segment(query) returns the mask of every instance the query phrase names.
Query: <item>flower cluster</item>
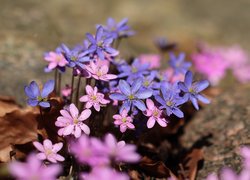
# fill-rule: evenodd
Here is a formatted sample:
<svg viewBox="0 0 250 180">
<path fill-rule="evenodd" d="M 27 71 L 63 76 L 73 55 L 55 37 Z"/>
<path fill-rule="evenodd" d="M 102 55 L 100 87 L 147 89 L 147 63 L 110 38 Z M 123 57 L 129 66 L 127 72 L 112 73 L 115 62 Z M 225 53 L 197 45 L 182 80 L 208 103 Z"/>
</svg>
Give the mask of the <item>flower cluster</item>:
<svg viewBox="0 0 250 180">
<path fill-rule="evenodd" d="M 126 135 L 131 133 L 136 137 L 152 128 L 165 128 L 171 121 L 173 115 L 179 118 L 184 118 L 185 114 L 181 106 L 190 101 L 195 109 L 199 110 L 199 101 L 206 104 L 210 102 L 201 92 L 209 86 L 208 81 L 193 81 L 193 74 L 190 70 L 192 63 L 187 60 L 184 53 L 177 54 L 172 51 L 168 54 L 164 54 L 174 46 L 164 41 L 157 43 L 162 54 L 143 54 L 129 60 L 122 59 L 122 55 L 118 49 L 121 39 L 127 38 L 135 34 L 128 24 L 128 20 L 124 19 L 116 24 L 115 19 L 109 18 L 106 25 L 97 25 L 95 34 L 86 33 L 86 38 L 82 43 L 72 47 L 62 44 L 53 51 L 46 53 L 44 58 L 47 63 L 45 72 L 55 71 L 55 80 L 50 80 L 46 82 L 41 90 L 36 82 L 32 81 L 29 85 L 25 87 L 25 92 L 28 97 L 27 102 L 29 106 L 40 106 L 41 122 L 44 123 L 44 113 L 49 114 L 52 110 L 58 112 L 55 121 L 50 120 L 56 127 L 50 126 L 57 135 L 56 141 L 45 137 L 32 143 L 39 152 L 35 156 L 31 156 L 26 165 L 22 165 L 15 170 L 11 168 L 12 175 L 21 179 L 37 178 L 52 179 L 58 173 L 57 169 L 53 171 L 53 164 L 43 168 L 42 161 L 46 164 L 57 163 L 63 163 L 65 168 L 70 165 L 70 171 L 64 169 L 64 173 L 69 171 L 69 177 L 76 176 L 85 179 L 129 179 L 128 175 L 119 171 L 126 170 L 127 166 L 123 170 L 123 165 L 140 161 L 141 157 L 136 151 L 136 145 L 128 144 L 123 140 Z M 19 170 L 29 165 L 33 162 L 40 165 L 33 168 L 29 176 L 26 170 L 22 175 Z M 71 73 L 71 80 L 61 89 L 62 75 L 67 76 L 66 71 Z M 59 110 L 52 102 L 52 96 L 61 97 L 62 105 Z M 168 63 L 160 63 L 167 57 L 169 57 Z M 167 64 L 168 68 L 158 70 L 165 64 Z M 35 174 L 41 169 L 41 174 L 34 176 L 33 169 Z M 137 138 L 128 142 L 137 143 Z M 65 156 L 61 156 L 61 149 Z M 99 137 L 105 137 L 102 141 Z M 117 142 L 117 136 L 121 140 Z M 48 175 L 42 174 L 48 171 Z M 115 136 L 107 133 L 115 134 Z"/>
<path fill-rule="evenodd" d="M 200 52 L 192 54 L 192 60 L 193 60 L 196 71 L 204 75 L 213 85 L 217 85 L 221 80 L 221 79 L 225 77 L 226 73 L 226 72 L 229 68 L 240 83 L 245 83 L 250 81 L 250 61 L 248 55 L 242 48 L 238 46 L 226 47 L 217 47 L 213 48 L 203 45 L 199 47 Z"/>
</svg>

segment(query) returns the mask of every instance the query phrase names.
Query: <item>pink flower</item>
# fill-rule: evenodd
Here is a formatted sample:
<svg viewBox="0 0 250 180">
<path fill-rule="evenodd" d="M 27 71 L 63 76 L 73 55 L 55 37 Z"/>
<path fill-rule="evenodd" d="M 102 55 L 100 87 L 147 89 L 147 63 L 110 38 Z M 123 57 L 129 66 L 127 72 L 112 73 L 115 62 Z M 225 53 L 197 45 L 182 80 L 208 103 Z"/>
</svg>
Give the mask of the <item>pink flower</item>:
<svg viewBox="0 0 250 180">
<path fill-rule="evenodd" d="M 67 86 L 61 90 L 62 95 L 65 97 L 69 97 L 71 95 L 72 89 L 69 85 L 65 85 Z"/>
<path fill-rule="evenodd" d="M 233 68 L 233 73 L 236 78 L 237 78 L 240 83 L 246 83 L 250 82 L 250 61 L 249 64 L 247 64 Z"/>
<path fill-rule="evenodd" d="M 167 68 L 164 73 L 167 78 L 168 81 L 172 83 L 174 83 L 180 81 L 184 81 L 185 75 L 181 73 L 175 74 L 173 69 L 171 68 Z"/>
<path fill-rule="evenodd" d="M 97 61 L 96 63 L 92 61 L 91 60 L 90 64 L 85 66 L 86 70 L 90 73 L 93 78 L 97 80 L 108 81 L 114 79 L 118 78 L 117 77 L 117 76 L 112 74 L 108 74 L 108 71 L 109 69 L 107 65 L 101 64 L 99 65 Z"/>
<path fill-rule="evenodd" d="M 81 137 L 76 140 L 78 141 L 72 141 L 70 145 L 70 152 L 75 155 L 75 156 L 79 162 L 90 165 L 91 166 L 101 166 L 109 164 L 110 161 L 108 156 L 105 150 L 105 146 L 103 144 L 99 139 L 95 138 L 91 138 L 85 135 L 82 135 Z"/>
<path fill-rule="evenodd" d="M 140 156 L 136 151 L 136 146 L 131 144 L 126 144 L 125 141 L 121 141 L 117 142 L 116 138 L 111 134 L 107 134 L 105 137 L 104 142 L 106 151 L 110 158 L 116 161 L 117 162 L 121 162 L 134 163 L 139 161 L 140 160 Z"/>
<path fill-rule="evenodd" d="M 56 121 L 55 124 L 57 127 L 60 127 L 58 134 L 61 136 L 66 136 L 71 134 L 75 136 L 77 138 L 81 136 L 82 132 L 82 131 L 86 134 L 90 134 L 90 130 L 88 126 L 82 122 L 91 116 L 91 111 L 88 109 L 83 110 L 79 116 L 79 111 L 76 106 L 72 103 L 69 107 L 69 111 L 65 110 L 61 110 L 60 112 L 62 116 L 59 116 Z"/>
<path fill-rule="evenodd" d="M 53 145 L 51 141 L 48 139 L 47 139 L 43 141 L 43 144 L 40 143 L 36 141 L 37 142 L 33 142 L 33 145 L 41 152 L 37 154 L 37 156 L 40 160 L 44 160 L 46 159 L 50 161 L 51 162 L 56 163 L 58 161 L 63 161 L 65 160 L 64 157 L 56 153 L 61 150 L 63 146 L 63 143 L 57 143 Z"/>
<path fill-rule="evenodd" d="M 39 160 L 35 154 L 30 154 L 27 159 L 27 161 L 26 163 L 18 162 L 11 162 L 8 167 L 10 172 L 13 176 L 19 180 L 35 180 L 33 179 L 40 180 L 55 180 L 60 172 L 61 171 L 61 167 L 60 166 L 55 164 L 53 165 L 44 166 L 41 160 Z"/>
<path fill-rule="evenodd" d="M 112 117 L 115 119 L 114 124 L 120 126 L 120 130 L 123 134 L 127 129 L 127 128 L 131 129 L 135 129 L 135 126 L 132 124 L 133 120 L 129 115 L 128 117 L 128 113 L 125 108 L 121 113 L 122 114 L 116 114 Z"/>
<path fill-rule="evenodd" d="M 145 115 L 148 117 L 150 117 L 147 122 L 147 126 L 148 128 L 152 128 L 155 124 L 156 121 L 160 126 L 165 127 L 167 126 L 167 122 L 165 118 L 161 118 L 162 112 L 162 110 L 160 110 L 155 106 L 153 101 L 151 99 L 147 99 L 146 101 L 147 109 Z"/>
<path fill-rule="evenodd" d="M 87 85 L 86 88 L 87 95 L 82 96 L 79 100 L 82 102 L 86 102 L 85 107 L 89 109 L 90 108 L 93 106 L 96 111 L 100 111 L 100 107 L 109 103 L 111 101 L 104 99 L 104 94 L 98 92 L 98 91 L 97 87 L 94 87 L 94 89 L 89 85 Z"/>
<path fill-rule="evenodd" d="M 53 70 L 51 69 L 55 69 L 58 65 L 59 67 L 63 67 L 68 63 L 67 61 L 61 53 L 57 53 L 52 51 L 48 53 L 44 58 L 45 60 L 49 62 L 48 69 Z"/>
<path fill-rule="evenodd" d="M 121 173 L 116 171 L 115 170 L 108 167 L 99 167 L 95 168 L 88 174 L 85 173 L 81 174 L 81 180 L 112 180 L 129 180 L 130 178 L 125 173 Z"/>
<path fill-rule="evenodd" d="M 144 64 L 146 63 L 150 63 L 150 67 L 151 69 L 155 68 L 159 68 L 161 64 L 160 63 L 161 58 L 160 55 L 154 54 L 143 54 L 139 56 L 139 61 Z"/>
<path fill-rule="evenodd" d="M 241 148 L 240 153 L 243 158 L 243 164 L 245 168 L 250 170 L 250 147 L 245 146 Z"/>
</svg>

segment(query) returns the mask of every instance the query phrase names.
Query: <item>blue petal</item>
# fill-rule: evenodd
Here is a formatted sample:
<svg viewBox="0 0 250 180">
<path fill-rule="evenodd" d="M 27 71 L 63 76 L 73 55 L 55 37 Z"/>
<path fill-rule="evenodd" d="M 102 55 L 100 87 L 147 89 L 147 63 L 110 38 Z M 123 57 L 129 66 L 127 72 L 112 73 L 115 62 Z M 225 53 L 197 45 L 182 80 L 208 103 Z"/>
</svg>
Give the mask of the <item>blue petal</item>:
<svg viewBox="0 0 250 180">
<path fill-rule="evenodd" d="M 177 117 L 182 118 L 184 117 L 184 113 L 178 108 L 174 108 L 172 109 L 173 115 L 174 113 Z"/>
<path fill-rule="evenodd" d="M 95 37 L 97 42 L 98 42 L 102 39 L 103 35 L 103 27 L 101 26 L 99 26 L 96 33 L 96 37 Z"/>
<path fill-rule="evenodd" d="M 142 85 L 143 81 L 142 78 L 138 78 L 140 79 L 135 80 L 132 85 L 131 88 L 131 93 L 134 94 L 139 90 Z"/>
<path fill-rule="evenodd" d="M 121 107 L 119 111 L 121 113 L 124 109 L 128 112 L 129 112 L 131 105 L 131 101 L 126 100 L 126 102 L 125 100 Z"/>
<path fill-rule="evenodd" d="M 25 86 L 24 90 L 25 90 L 26 95 L 31 98 L 36 98 L 36 97 L 33 93 L 29 86 Z"/>
<path fill-rule="evenodd" d="M 193 75 L 191 71 L 187 71 L 185 75 L 185 80 L 184 81 L 187 88 L 190 88 L 192 84 L 193 79 Z"/>
<path fill-rule="evenodd" d="M 40 95 L 40 91 L 38 86 L 36 82 L 34 81 L 33 80 L 30 84 L 30 86 L 29 86 L 31 91 L 32 91 L 34 96 L 36 97 Z"/>
<path fill-rule="evenodd" d="M 87 53 L 92 53 L 96 51 L 97 50 L 97 46 L 94 44 L 90 45 L 90 46 L 87 51 L 89 52 Z"/>
<path fill-rule="evenodd" d="M 152 90 L 146 89 L 147 90 L 140 91 L 135 94 L 135 96 L 139 99 L 146 99 L 152 96 L 153 93 Z"/>
<path fill-rule="evenodd" d="M 131 95 L 131 89 L 129 84 L 124 80 L 120 80 L 119 83 L 119 85 L 118 85 L 121 92 L 127 96 Z"/>
<path fill-rule="evenodd" d="M 158 96 L 155 96 L 156 101 L 163 105 L 164 107 L 166 104 L 166 103 L 161 97 L 157 95 Z"/>
<path fill-rule="evenodd" d="M 193 84 L 195 85 L 193 85 L 197 93 L 201 92 L 202 91 L 208 87 L 209 86 L 209 82 L 206 80 L 202 80 L 204 81 L 200 81 Z"/>
<path fill-rule="evenodd" d="M 122 101 L 127 99 L 128 98 L 124 95 L 119 93 L 114 93 L 109 96 L 111 98 L 109 99 L 116 100 Z"/>
<path fill-rule="evenodd" d="M 190 99 L 192 103 L 196 110 L 199 110 L 199 108 L 197 100 L 195 97 L 191 96 Z"/>
<path fill-rule="evenodd" d="M 102 51 L 101 49 L 100 51 L 99 47 L 96 52 L 98 56 L 101 60 L 105 60 L 105 57 Z"/>
<path fill-rule="evenodd" d="M 55 82 L 54 80 L 50 80 L 48 81 L 44 84 L 41 94 L 41 95 L 44 99 L 46 97 L 54 90 Z"/>
<path fill-rule="evenodd" d="M 108 17 L 107 22 L 108 27 L 114 27 L 115 25 L 115 20 L 113 18 L 109 18 Z"/>
<path fill-rule="evenodd" d="M 128 18 L 125 18 L 121 20 L 117 25 L 117 27 L 120 27 L 126 25 L 128 21 Z"/>
<path fill-rule="evenodd" d="M 183 82 L 179 82 L 178 85 L 179 88 L 184 92 L 188 92 L 188 89 Z"/>
<path fill-rule="evenodd" d="M 105 50 L 106 52 L 114 56 L 118 55 L 119 53 L 120 52 L 110 47 L 106 47 Z"/>
<path fill-rule="evenodd" d="M 92 37 L 94 36 L 89 33 L 86 33 L 86 37 L 89 41 L 90 43 L 95 44 L 96 44 L 96 41 L 94 37 Z"/>
<path fill-rule="evenodd" d="M 109 37 L 110 38 L 106 38 L 104 41 L 105 46 L 106 45 L 110 45 L 113 41 L 113 38 Z M 113 48 L 112 47 L 112 49 L 113 49 Z"/>
<path fill-rule="evenodd" d="M 34 99 L 28 99 L 27 102 L 28 105 L 33 106 L 37 106 L 38 104 L 38 100 Z"/>
<path fill-rule="evenodd" d="M 141 100 L 135 100 L 132 102 L 134 106 L 136 106 L 139 110 L 144 111 L 146 110 L 146 107 L 143 101 Z"/>
<path fill-rule="evenodd" d="M 198 94 L 197 97 L 197 99 L 206 104 L 209 104 L 210 102 L 210 100 L 203 96 L 204 95 Z"/>
<path fill-rule="evenodd" d="M 50 107 L 50 103 L 48 102 L 47 102 L 41 101 L 43 102 L 39 102 L 39 105 L 42 107 L 46 107 L 44 108 Z"/>
</svg>

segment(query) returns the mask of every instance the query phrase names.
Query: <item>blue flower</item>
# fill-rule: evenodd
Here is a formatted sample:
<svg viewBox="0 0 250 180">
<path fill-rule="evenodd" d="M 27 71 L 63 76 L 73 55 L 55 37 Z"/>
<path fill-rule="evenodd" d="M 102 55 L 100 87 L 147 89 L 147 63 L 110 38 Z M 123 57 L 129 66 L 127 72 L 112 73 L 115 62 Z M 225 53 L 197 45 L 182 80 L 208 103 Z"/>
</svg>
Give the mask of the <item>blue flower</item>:
<svg viewBox="0 0 250 180">
<path fill-rule="evenodd" d="M 178 90 L 175 85 L 171 86 L 170 84 L 163 84 L 161 87 L 161 92 L 163 97 L 162 97 L 158 95 L 155 96 L 156 101 L 157 101 L 161 104 L 160 109 L 166 109 L 166 112 L 169 117 L 172 113 L 173 114 L 180 118 L 183 118 L 184 116 L 183 112 L 177 107 L 186 102 L 186 99 L 182 97 L 179 96 Z"/>
<path fill-rule="evenodd" d="M 179 82 L 178 84 L 179 88 L 186 94 L 184 96 L 186 99 L 191 101 L 195 108 L 195 109 L 199 110 L 199 108 L 197 100 L 199 100 L 204 103 L 207 104 L 211 103 L 210 102 L 207 98 L 200 94 L 200 92 L 207 88 L 209 86 L 209 82 L 206 80 L 204 80 L 192 83 L 193 81 L 193 75 L 191 71 L 188 71 L 185 75 L 185 77 L 184 82 Z"/>
<path fill-rule="evenodd" d="M 140 59 L 135 59 L 131 65 L 127 64 L 122 65 L 118 70 L 120 71 L 120 74 L 117 76 L 121 78 L 124 77 L 128 77 L 128 81 L 131 82 L 135 80 L 136 79 L 143 77 L 143 75 L 148 74 L 148 70 L 150 66 L 150 64 L 149 63 L 141 64 L 139 60 Z"/>
<path fill-rule="evenodd" d="M 170 59 L 169 64 L 174 70 L 175 74 L 180 74 L 178 73 L 185 74 L 191 66 L 192 65 L 191 62 L 189 62 L 185 61 L 185 53 L 180 53 L 179 56 L 176 56 L 172 53 L 170 53 Z"/>
<path fill-rule="evenodd" d="M 113 42 L 113 38 L 109 36 L 106 36 L 104 32 L 103 31 L 103 27 L 101 26 L 100 25 L 97 29 L 95 37 L 89 33 L 86 34 L 87 39 L 90 43 L 90 44 L 87 50 L 89 54 L 97 55 L 101 60 L 104 60 L 105 58 L 105 53 L 110 54 L 108 55 L 115 56 L 119 54 L 119 52 L 118 51 L 111 47 L 111 43 Z"/>
<path fill-rule="evenodd" d="M 131 30 L 129 26 L 127 24 L 128 20 L 129 19 L 125 18 L 121 21 L 118 23 L 117 24 L 113 18 L 108 18 L 107 22 L 107 26 L 105 26 L 103 27 L 105 32 L 109 33 L 113 39 L 123 38 L 131 36 L 135 34 L 135 32 Z"/>
<path fill-rule="evenodd" d="M 62 44 L 60 48 L 61 48 L 61 50 L 65 57 L 68 62 L 68 66 L 73 68 L 76 67 L 83 69 L 84 69 L 84 65 L 83 63 L 91 61 L 90 60 L 90 59 L 88 55 L 88 52 L 86 51 L 83 52 L 79 50 L 79 48 L 72 49 L 68 48 L 65 44 Z"/>
<path fill-rule="evenodd" d="M 44 85 L 41 92 L 36 82 L 34 81 L 33 81 L 27 86 L 25 86 L 24 91 L 25 89 L 25 93 L 28 97 L 27 101 L 28 105 L 32 106 L 36 106 L 38 105 L 42 107 L 50 107 L 50 103 L 48 101 L 48 96 L 54 89 L 54 84 L 55 86 L 54 80 L 48 80 Z"/>
<path fill-rule="evenodd" d="M 142 79 L 136 79 L 131 86 L 124 80 L 120 80 L 118 86 L 121 93 L 114 93 L 110 95 L 110 98 L 113 100 L 123 101 L 122 107 L 120 109 L 120 113 L 123 109 L 127 109 L 125 110 L 129 111 L 132 105 L 138 108 L 139 110 L 144 111 L 146 110 L 146 107 L 143 101 L 141 100 L 146 99 L 152 96 L 152 91 L 148 89 L 144 90 L 141 90 L 142 84 Z"/>
</svg>

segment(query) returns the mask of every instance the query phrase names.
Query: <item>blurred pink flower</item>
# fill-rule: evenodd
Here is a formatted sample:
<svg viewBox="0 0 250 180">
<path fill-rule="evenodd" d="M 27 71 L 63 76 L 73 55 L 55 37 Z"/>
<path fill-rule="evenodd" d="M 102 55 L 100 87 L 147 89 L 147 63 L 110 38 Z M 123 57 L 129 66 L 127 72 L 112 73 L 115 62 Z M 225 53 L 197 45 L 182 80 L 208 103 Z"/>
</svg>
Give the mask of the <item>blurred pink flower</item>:
<svg viewBox="0 0 250 180">
<path fill-rule="evenodd" d="M 41 152 L 37 154 L 37 156 L 40 160 L 44 160 L 46 159 L 50 161 L 50 162 L 57 163 L 57 161 L 64 161 L 65 159 L 64 157 L 56 153 L 61 150 L 63 146 L 63 143 L 57 143 L 53 145 L 51 141 L 48 139 L 47 139 L 43 141 L 43 144 L 42 144 L 36 141 L 32 143 L 36 148 L 36 149 L 40 151 Z"/>
<path fill-rule="evenodd" d="M 241 148 L 240 153 L 243 158 L 243 164 L 245 168 L 250 170 L 250 147 L 245 146 Z"/>
<path fill-rule="evenodd" d="M 61 167 L 60 166 L 56 164 L 45 166 L 44 166 L 42 161 L 38 159 L 36 155 L 34 154 L 30 154 L 27 158 L 27 162 L 23 163 L 24 162 L 19 162 L 15 161 L 10 163 L 8 167 L 11 174 L 12 175 L 19 180 L 55 180 L 57 176 L 60 172 L 61 171 Z"/>
<path fill-rule="evenodd" d="M 90 108 L 93 106 L 96 111 L 100 111 L 100 107 L 109 103 L 111 101 L 104 99 L 104 94 L 98 92 L 98 91 L 97 87 L 94 87 L 94 89 L 89 85 L 87 85 L 86 88 L 87 95 L 82 96 L 79 100 L 81 101 L 79 102 L 86 102 L 85 107 L 89 109 Z"/>
<path fill-rule="evenodd" d="M 85 66 L 86 70 L 92 75 L 90 76 L 97 80 L 108 81 L 114 79 L 118 78 L 117 77 L 116 75 L 112 74 L 108 74 L 109 67 L 107 65 L 103 65 L 103 64 L 98 65 L 98 62 L 94 63 L 96 62 L 91 61 L 90 64 Z"/>
<path fill-rule="evenodd" d="M 160 55 L 156 54 L 143 54 L 139 56 L 139 61 L 144 64 L 146 63 L 150 63 L 150 67 L 151 69 L 155 68 L 159 68 L 161 64 L 160 63 L 161 58 Z"/>
<path fill-rule="evenodd" d="M 136 146 L 131 144 L 126 144 L 125 141 L 121 141 L 117 142 L 116 138 L 111 134 L 107 134 L 104 139 L 104 143 L 106 148 L 106 151 L 110 158 L 116 161 L 117 162 L 121 162 L 134 163 L 139 161 L 140 160 L 140 156 L 136 151 Z"/>
<path fill-rule="evenodd" d="M 250 63 L 248 64 L 247 64 L 240 66 L 236 67 L 238 68 L 233 68 L 233 72 L 234 76 L 238 79 L 238 81 L 242 83 L 246 83 L 250 82 Z"/>
<path fill-rule="evenodd" d="M 113 115 L 114 120 L 115 118 L 114 124 L 118 126 L 120 126 L 120 130 L 123 134 L 127 129 L 127 128 L 131 129 L 135 129 L 135 127 L 132 123 L 133 121 L 132 117 L 128 116 L 128 113 L 125 108 L 121 113 L 122 114 L 117 114 Z"/>
<path fill-rule="evenodd" d="M 81 175 L 81 180 L 112 180 L 129 180 L 130 178 L 125 173 L 121 173 L 116 171 L 115 170 L 108 167 L 95 167 L 89 174 L 83 173 Z"/>
<path fill-rule="evenodd" d="M 66 87 L 62 89 L 61 90 L 62 95 L 65 97 L 69 97 L 71 95 L 72 89 L 70 86 L 66 85 Z"/>
<path fill-rule="evenodd" d="M 167 80 L 172 83 L 173 83 L 180 81 L 184 81 L 185 75 L 181 73 L 175 74 L 177 73 L 175 73 L 173 68 L 167 68 L 163 73 L 163 75 L 165 75 Z"/>
<path fill-rule="evenodd" d="M 147 126 L 148 128 L 152 128 L 155 124 L 156 121 L 160 126 L 165 127 L 167 126 L 167 122 L 165 118 L 161 118 L 162 112 L 162 110 L 160 110 L 155 106 L 153 101 L 151 99 L 147 99 L 146 101 L 147 109 L 145 113 L 144 113 L 148 118 L 149 116 L 149 118 L 147 122 Z"/>
<path fill-rule="evenodd" d="M 77 138 L 81 136 L 82 132 L 82 131 L 86 134 L 90 134 L 90 130 L 88 126 L 82 122 L 86 120 L 86 119 L 90 117 L 91 113 L 92 112 L 88 109 L 83 110 L 79 116 L 79 111 L 76 106 L 72 103 L 69 107 L 69 111 L 65 110 L 61 110 L 60 112 L 62 116 L 59 116 L 56 121 L 55 124 L 57 127 L 60 127 L 58 134 L 61 136 L 66 136 L 71 134 L 75 136 Z"/>
<path fill-rule="evenodd" d="M 49 62 L 48 69 L 51 69 L 49 70 L 55 69 L 58 65 L 59 67 L 63 67 L 68 63 L 67 61 L 61 53 L 57 53 L 52 51 L 50 52 L 49 53 L 45 55 L 44 59 Z"/>
</svg>

